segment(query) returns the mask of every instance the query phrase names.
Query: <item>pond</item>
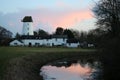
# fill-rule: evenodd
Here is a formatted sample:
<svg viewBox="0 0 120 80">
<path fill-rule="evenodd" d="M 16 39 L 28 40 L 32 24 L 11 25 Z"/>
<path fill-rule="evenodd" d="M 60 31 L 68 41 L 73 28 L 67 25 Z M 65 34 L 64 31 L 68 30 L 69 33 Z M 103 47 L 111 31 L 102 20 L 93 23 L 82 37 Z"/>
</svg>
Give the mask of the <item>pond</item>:
<svg viewBox="0 0 120 80">
<path fill-rule="evenodd" d="M 42 78 L 45 80 L 98 80 L 98 78 L 101 74 L 102 70 L 101 69 L 101 63 L 97 61 L 94 61 L 90 62 L 92 61 L 87 62 L 89 61 L 79 60 L 73 60 L 75 59 L 69 60 L 65 59 L 63 60 L 59 60 L 48 64 L 44 66 L 40 69 L 40 72 L 41 70 L 40 75 L 44 77 Z"/>
</svg>

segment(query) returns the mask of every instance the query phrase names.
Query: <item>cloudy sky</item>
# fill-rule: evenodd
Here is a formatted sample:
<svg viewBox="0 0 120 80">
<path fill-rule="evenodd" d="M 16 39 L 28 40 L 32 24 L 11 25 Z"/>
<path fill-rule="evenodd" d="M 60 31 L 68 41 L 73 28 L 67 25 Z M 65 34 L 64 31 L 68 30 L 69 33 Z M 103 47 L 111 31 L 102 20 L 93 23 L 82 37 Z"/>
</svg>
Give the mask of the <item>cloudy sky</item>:
<svg viewBox="0 0 120 80">
<path fill-rule="evenodd" d="M 34 30 L 41 29 L 42 29 L 51 33 L 57 28 L 55 27 L 62 27 L 66 29 L 66 28 L 75 29 L 80 30 L 78 31 L 84 30 L 82 31 L 87 31 L 91 29 L 95 28 L 95 24 L 94 26 L 96 19 L 95 21 L 94 16 L 91 10 L 92 9 L 94 5 L 94 1 L 98 1 L 96 0 L 61 0 L 1 0 L 0 3 L 1 8 L 0 9 L 0 26 L 2 26 L 6 28 L 14 33 L 18 32 L 21 33 L 22 31 L 22 24 L 21 20 L 25 17 L 23 16 L 32 16 L 34 23 L 33 21 Z"/>
</svg>

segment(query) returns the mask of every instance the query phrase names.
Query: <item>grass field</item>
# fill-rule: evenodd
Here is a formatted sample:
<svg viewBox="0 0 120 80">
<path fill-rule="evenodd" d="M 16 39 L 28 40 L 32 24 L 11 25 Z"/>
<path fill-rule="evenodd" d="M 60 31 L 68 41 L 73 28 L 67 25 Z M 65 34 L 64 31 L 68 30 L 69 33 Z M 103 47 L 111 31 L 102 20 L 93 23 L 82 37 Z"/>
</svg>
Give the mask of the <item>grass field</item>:
<svg viewBox="0 0 120 80">
<path fill-rule="evenodd" d="M 34 62 L 38 61 L 37 60 L 36 58 L 41 58 L 38 60 L 42 61 L 41 64 L 43 64 L 47 62 L 45 61 L 53 60 L 59 58 L 61 58 L 65 56 L 69 56 L 70 54 L 75 55 L 77 55 L 74 53 L 82 53 L 87 52 L 85 53 L 90 52 L 97 51 L 94 49 L 89 49 L 73 48 L 45 48 L 41 47 L 43 48 L 39 47 L 0 47 L 0 80 L 2 80 L 2 78 L 7 68 L 8 66 L 9 68 L 9 62 L 15 59 L 15 61 L 16 61 L 21 58 L 21 61 L 23 57 L 26 56 L 30 56 L 29 59 L 30 59 Z M 49 54 L 49 53 L 55 53 L 50 55 Z M 31 58 L 33 57 L 34 59 Z M 9 78 L 8 80 L 10 80 Z M 57 53 L 59 54 L 56 54 Z M 63 53 L 65 54 L 62 54 Z"/>
</svg>

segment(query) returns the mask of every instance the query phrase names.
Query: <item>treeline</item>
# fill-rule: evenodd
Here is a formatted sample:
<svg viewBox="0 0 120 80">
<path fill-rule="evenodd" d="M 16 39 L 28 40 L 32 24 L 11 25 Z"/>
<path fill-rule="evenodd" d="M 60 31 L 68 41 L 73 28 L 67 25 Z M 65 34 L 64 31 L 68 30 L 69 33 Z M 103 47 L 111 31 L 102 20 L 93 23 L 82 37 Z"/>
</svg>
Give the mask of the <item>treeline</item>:
<svg viewBox="0 0 120 80">
<path fill-rule="evenodd" d="M 10 40 L 11 42 L 12 36 L 12 32 L 10 32 L 10 31 L 6 29 L 1 26 L 0 27 L 0 46 L 4 46 L 9 45 Z"/>
</svg>

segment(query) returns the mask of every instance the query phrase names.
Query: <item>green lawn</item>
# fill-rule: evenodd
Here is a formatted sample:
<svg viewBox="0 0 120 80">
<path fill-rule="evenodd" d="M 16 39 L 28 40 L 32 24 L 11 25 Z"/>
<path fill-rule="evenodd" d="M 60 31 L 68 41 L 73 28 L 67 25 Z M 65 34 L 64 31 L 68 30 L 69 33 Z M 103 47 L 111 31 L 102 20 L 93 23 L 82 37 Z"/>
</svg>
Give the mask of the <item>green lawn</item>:
<svg viewBox="0 0 120 80">
<path fill-rule="evenodd" d="M 95 51 L 95 49 L 88 49 L 74 48 L 47 48 L 43 47 L 45 48 L 41 47 L 43 48 L 39 47 L 0 47 L 0 80 L 1 80 L 4 72 L 6 68 L 7 67 L 9 67 L 7 65 L 9 61 L 15 58 L 23 56 L 32 55 L 38 53 L 36 54 L 41 54 L 45 56 L 44 53 L 52 53 L 52 52 L 56 53 L 65 52 L 63 53 L 74 52 L 72 53 L 77 52 L 86 52 Z"/>
</svg>

